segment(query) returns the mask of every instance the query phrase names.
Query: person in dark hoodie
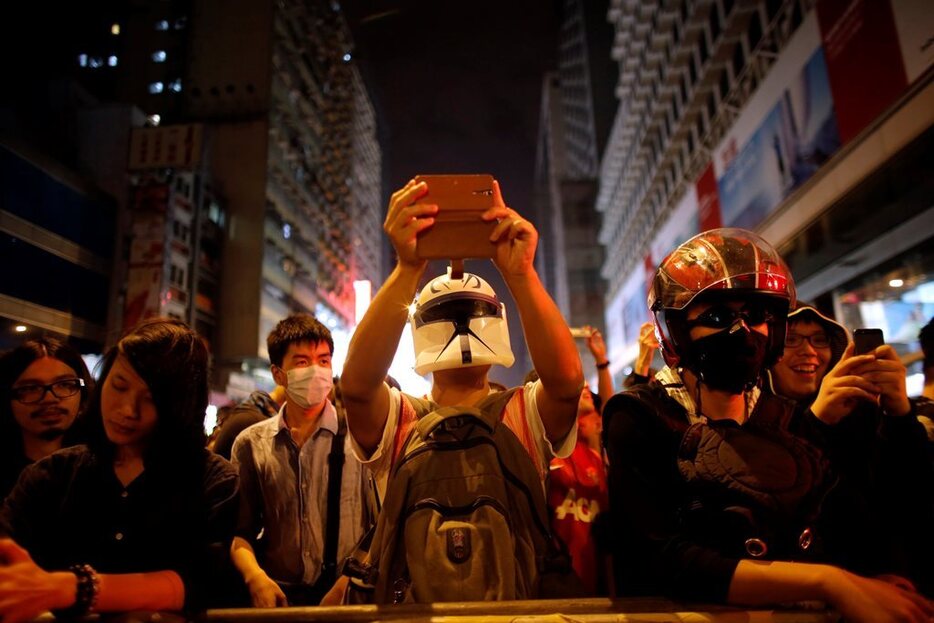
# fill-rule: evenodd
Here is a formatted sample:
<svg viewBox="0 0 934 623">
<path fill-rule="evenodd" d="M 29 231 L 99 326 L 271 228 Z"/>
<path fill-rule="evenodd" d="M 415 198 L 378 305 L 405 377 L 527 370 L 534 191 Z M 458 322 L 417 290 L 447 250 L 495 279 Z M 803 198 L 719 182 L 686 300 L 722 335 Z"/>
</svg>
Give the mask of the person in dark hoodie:
<svg viewBox="0 0 934 623">
<path fill-rule="evenodd" d="M 930 562 L 934 554 L 934 540 L 928 527 L 934 523 L 934 497 L 929 486 L 917 487 L 896 474 L 914 474 L 920 483 L 931 483 L 930 444 L 926 444 L 917 417 L 922 412 L 917 399 L 909 399 L 906 389 L 906 369 L 891 346 L 885 345 L 875 350 L 876 364 L 889 367 L 888 379 L 880 381 L 875 371 L 855 357 L 847 329 L 809 304 L 800 303 L 789 314 L 783 357 L 767 372 L 768 388 L 777 395 L 790 399 L 827 426 L 821 426 L 827 455 L 850 476 L 852 485 L 865 494 L 867 512 L 878 534 L 884 539 L 877 556 L 888 559 L 901 574 L 911 578 L 918 589 L 928 594 L 934 593 L 934 575 Z"/>
</svg>

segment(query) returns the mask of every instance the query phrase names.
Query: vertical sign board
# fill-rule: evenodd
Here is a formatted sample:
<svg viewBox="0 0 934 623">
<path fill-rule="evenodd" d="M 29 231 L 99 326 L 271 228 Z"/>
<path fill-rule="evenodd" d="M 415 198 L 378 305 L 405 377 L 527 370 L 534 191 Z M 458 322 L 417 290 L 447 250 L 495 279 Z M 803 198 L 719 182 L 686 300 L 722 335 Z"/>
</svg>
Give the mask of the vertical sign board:
<svg viewBox="0 0 934 623">
<path fill-rule="evenodd" d="M 124 307 L 123 326 L 125 331 L 130 329 L 143 320 L 160 314 L 164 272 L 166 229 L 167 225 L 166 216 L 169 194 L 168 184 L 157 183 L 140 186 L 134 189 L 132 209 L 132 233 Z"/>
<path fill-rule="evenodd" d="M 908 83 L 912 84 L 934 64 L 934 7 L 930 0 L 891 0 L 895 24 Z"/>
<path fill-rule="evenodd" d="M 657 265 L 663 261 L 671 251 L 683 242 L 699 233 L 698 194 L 693 186 L 689 188 L 664 224 L 658 231 L 644 260 L 643 271 L 638 280 L 641 287 L 630 286 L 629 290 L 623 289 L 627 294 L 623 309 L 626 344 L 637 349 L 641 325 L 652 318 L 647 302 L 647 295 L 653 281 Z"/>
<path fill-rule="evenodd" d="M 191 169 L 200 164 L 203 129 L 201 123 L 140 128 L 136 128 L 132 130 L 128 168 L 133 171 L 150 168 L 166 168 Z"/>
<path fill-rule="evenodd" d="M 646 254 L 643 261 L 644 281 L 645 286 L 644 289 L 644 293 L 647 300 L 653 281 L 657 266 L 650 250 L 650 252 Z"/>
<path fill-rule="evenodd" d="M 643 273 L 635 270 L 624 283 L 616 297 L 609 304 L 606 311 L 606 340 L 609 360 L 617 362 L 630 362 L 638 355 L 638 338 L 639 328 L 643 322 L 649 318 L 649 314 L 645 294 L 645 281 Z"/>
<path fill-rule="evenodd" d="M 662 227 L 658 231 L 651 245 L 651 256 L 658 264 L 662 261 L 676 248 L 682 243 L 700 232 L 698 204 L 698 194 L 694 186 L 690 186 L 687 190 Z"/>
<path fill-rule="evenodd" d="M 625 288 L 621 288 L 617 294 L 607 305 L 605 311 L 605 332 L 604 337 L 607 348 L 608 360 L 617 362 L 624 361 L 623 352 L 626 347 L 623 324 L 623 297 Z"/>
</svg>

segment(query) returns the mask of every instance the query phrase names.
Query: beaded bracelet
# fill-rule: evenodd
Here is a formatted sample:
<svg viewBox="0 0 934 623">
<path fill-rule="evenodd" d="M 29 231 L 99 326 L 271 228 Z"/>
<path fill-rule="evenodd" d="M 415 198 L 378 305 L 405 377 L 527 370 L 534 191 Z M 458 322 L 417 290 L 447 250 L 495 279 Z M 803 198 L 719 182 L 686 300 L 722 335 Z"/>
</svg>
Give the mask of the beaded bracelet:
<svg viewBox="0 0 934 623">
<path fill-rule="evenodd" d="M 68 570 L 77 577 L 76 596 L 74 604 L 66 608 L 53 610 L 53 614 L 58 618 L 75 618 L 83 616 L 91 612 L 97 603 L 100 587 L 100 581 L 97 572 L 89 564 L 71 565 Z"/>
</svg>

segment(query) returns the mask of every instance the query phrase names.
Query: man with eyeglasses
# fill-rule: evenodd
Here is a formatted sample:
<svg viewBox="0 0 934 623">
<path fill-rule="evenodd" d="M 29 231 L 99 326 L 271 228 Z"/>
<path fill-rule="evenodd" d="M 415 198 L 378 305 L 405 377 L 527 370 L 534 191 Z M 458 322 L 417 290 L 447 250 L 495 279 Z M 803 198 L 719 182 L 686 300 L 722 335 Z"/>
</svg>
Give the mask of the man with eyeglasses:
<svg viewBox="0 0 934 623">
<path fill-rule="evenodd" d="M 85 404 L 91 377 L 79 353 L 67 345 L 49 337 L 28 341 L 0 356 L 0 500 L 4 499 L 15 484 L 21 471 L 30 464 L 62 448 L 78 441 L 74 424 Z"/>
<path fill-rule="evenodd" d="M 797 307 L 788 314 L 788 325 L 782 357 L 769 371 L 769 387 L 774 393 L 796 401 L 813 401 L 827 372 L 839 362 L 849 342 L 848 333 L 843 326 L 822 314 L 814 306 L 799 303 Z"/>
<path fill-rule="evenodd" d="M 835 424 L 847 418 L 857 410 L 878 409 L 888 415 L 897 417 L 915 415 L 916 406 L 906 393 L 906 370 L 892 346 L 884 345 L 872 352 L 861 356 L 855 355 L 846 329 L 837 322 L 822 314 L 812 305 L 800 303 L 788 315 L 788 324 L 782 357 L 768 372 L 768 387 L 773 393 L 793 400 L 806 407 L 822 422 Z"/>
</svg>

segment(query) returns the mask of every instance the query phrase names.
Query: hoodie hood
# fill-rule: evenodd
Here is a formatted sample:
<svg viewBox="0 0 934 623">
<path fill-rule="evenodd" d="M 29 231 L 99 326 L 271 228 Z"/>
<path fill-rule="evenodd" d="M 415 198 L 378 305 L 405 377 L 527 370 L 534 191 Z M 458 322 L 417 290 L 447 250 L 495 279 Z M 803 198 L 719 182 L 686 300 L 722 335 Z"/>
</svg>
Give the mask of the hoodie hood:
<svg viewBox="0 0 934 623">
<path fill-rule="evenodd" d="M 813 306 L 806 303 L 799 303 L 788 315 L 788 325 L 803 321 L 812 321 L 822 325 L 831 342 L 831 356 L 829 368 L 833 368 L 840 360 L 850 340 L 849 331 L 842 325 L 829 317 L 824 315 Z"/>
<path fill-rule="evenodd" d="M 788 313 L 787 322 L 789 327 L 797 322 L 810 321 L 816 322 L 823 327 L 829 339 L 831 348 L 831 356 L 829 361 L 828 370 L 832 369 L 840 360 L 850 340 L 849 332 L 843 325 L 823 314 L 813 305 L 799 301 L 794 308 Z M 773 378 L 770 369 L 767 373 L 768 388 L 774 394 L 778 394 L 775 390 Z"/>
</svg>

